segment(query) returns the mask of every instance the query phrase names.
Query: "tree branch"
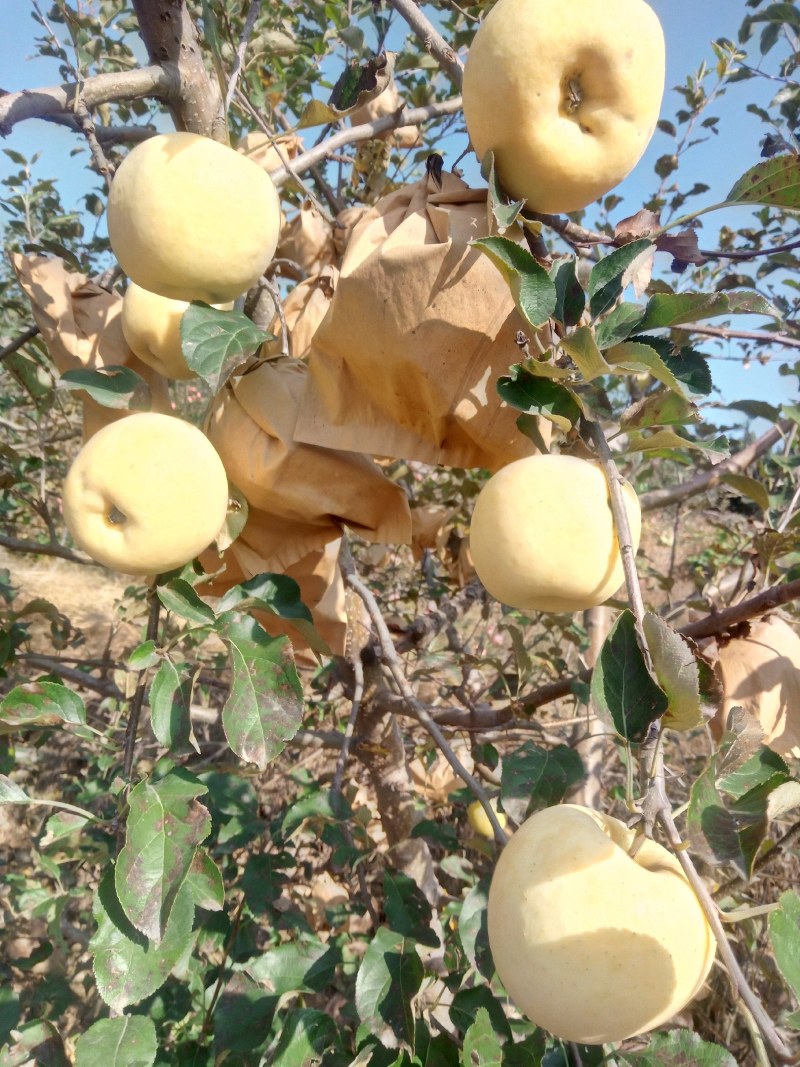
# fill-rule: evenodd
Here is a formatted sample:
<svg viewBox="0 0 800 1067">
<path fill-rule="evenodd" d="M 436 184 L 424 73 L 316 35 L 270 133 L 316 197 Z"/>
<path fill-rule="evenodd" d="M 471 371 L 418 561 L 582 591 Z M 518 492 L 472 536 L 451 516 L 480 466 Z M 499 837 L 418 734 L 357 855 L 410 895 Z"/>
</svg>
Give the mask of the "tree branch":
<svg viewBox="0 0 800 1067">
<path fill-rule="evenodd" d="M 204 65 L 198 34 L 186 4 L 186 0 L 133 0 L 133 5 L 139 24 L 140 33 L 152 62 L 167 70 L 171 68 L 178 87 L 169 99 L 170 109 L 176 128 L 211 137 L 223 143 L 227 143 L 227 132 L 220 88 L 216 81 L 212 81 Z"/>
<path fill-rule="evenodd" d="M 421 125 L 435 118 L 455 113 L 460 110 L 462 104 L 460 96 L 439 103 L 420 108 L 404 109 L 395 114 L 340 131 L 320 143 L 291 161 L 291 168 L 293 173 L 303 173 L 322 161 L 331 153 L 346 145 L 372 139 L 381 134 L 403 126 L 412 125 Z M 270 174 L 277 188 L 286 183 L 290 175 L 287 167 L 281 167 Z"/>
<path fill-rule="evenodd" d="M 65 83 L 57 86 L 0 94 L 0 136 L 7 136 L 16 123 L 33 118 L 74 117 L 74 107 L 80 98 L 89 110 L 103 103 L 152 97 L 168 101 L 175 97 L 180 88 L 180 77 L 176 68 L 166 69 L 155 65 L 133 70 L 92 76 L 77 84 Z"/>
<path fill-rule="evenodd" d="M 727 473 L 740 473 L 766 452 L 789 431 L 791 424 L 788 420 L 782 420 L 746 448 L 686 481 L 664 489 L 653 490 L 640 496 L 640 504 L 643 512 L 662 508 L 702 492 L 718 484 Z"/>
<path fill-rule="evenodd" d="M 88 557 L 85 557 L 58 543 L 39 543 L 10 537 L 0 534 L 0 546 L 14 552 L 51 556 L 65 559 L 78 564 L 93 566 L 102 566 Z"/>
<path fill-rule="evenodd" d="M 15 352 L 30 340 L 39 335 L 41 329 L 36 325 L 31 325 L 12 341 L 0 349 L 0 362 L 8 356 Z"/>
<path fill-rule="evenodd" d="M 441 35 L 413 0 L 389 0 L 390 4 L 407 23 L 428 52 L 435 58 L 457 87 L 461 88 L 464 67 L 456 52 L 450 47 Z"/>
<path fill-rule="evenodd" d="M 679 328 L 696 334 L 727 339 L 737 339 L 763 341 L 781 345 L 787 347 L 800 348 L 800 339 L 792 338 L 780 333 L 775 333 L 765 330 L 755 330 L 751 331 L 734 329 L 724 327 L 702 326 L 694 324 Z"/>
</svg>

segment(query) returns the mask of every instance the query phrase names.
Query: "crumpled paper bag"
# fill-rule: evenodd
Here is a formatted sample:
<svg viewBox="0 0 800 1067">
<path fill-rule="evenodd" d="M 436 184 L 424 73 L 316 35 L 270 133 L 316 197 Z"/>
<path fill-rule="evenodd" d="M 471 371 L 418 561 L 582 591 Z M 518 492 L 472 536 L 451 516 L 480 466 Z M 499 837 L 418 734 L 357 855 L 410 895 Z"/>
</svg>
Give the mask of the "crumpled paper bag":
<svg viewBox="0 0 800 1067">
<path fill-rule="evenodd" d="M 303 140 L 295 133 L 285 133 L 272 138 L 262 131 L 252 131 L 245 135 L 238 144 L 237 150 L 255 162 L 269 173 L 279 169 L 285 165 L 284 160 L 291 161 L 304 151 Z"/>
<path fill-rule="evenodd" d="M 62 259 L 37 254 L 33 255 L 12 254 L 11 261 L 21 286 L 31 303 L 33 317 L 55 366 L 60 373 L 80 369 L 97 369 L 114 365 L 126 365 L 146 381 L 150 389 L 152 410 L 170 414 L 171 407 L 167 380 L 136 357 L 125 341 L 121 324 L 123 297 L 117 292 L 109 291 L 90 281 L 83 274 L 69 270 Z M 85 441 L 106 424 L 128 415 L 129 411 L 104 407 L 84 393 L 83 400 L 83 436 Z"/>
<path fill-rule="evenodd" d="M 295 434 L 299 441 L 382 456 L 460 467 L 484 467 L 494 470 L 537 450 L 516 428 L 517 412 L 500 403 L 494 380 L 521 357 L 514 337 L 524 327 L 507 284 L 495 266 L 468 242 L 487 233 L 486 190 L 473 190 L 452 174 L 443 173 L 441 190 L 431 178 L 401 188 L 381 200 L 357 225 L 350 240 L 331 307 L 314 336 L 308 359 L 311 374 Z M 539 419 L 540 430 L 547 441 L 550 428 Z"/>
<path fill-rule="evenodd" d="M 231 481 L 243 494 L 251 511 L 251 543 L 270 571 L 281 571 L 340 536 L 343 525 L 368 541 L 410 542 L 410 511 L 404 490 L 389 480 L 372 460 L 360 454 L 296 443 L 294 430 L 308 372 L 307 364 L 295 359 L 280 357 L 259 363 L 229 380 L 215 399 L 207 421 L 206 434 L 219 453 Z M 262 516 L 256 529 L 254 514 Z"/>
<path fill-rule="evenodd" d="M 302 360 L 307 356 L 314 333 L 327 313 L 338 281 L 339 271 L 335 266 L 327 266 L 319 273 L 296 285 L 284 302 L 283 309 L 287 329 L 289 355 Z M 265 343 L 261 353 L 268 355 L 279 355 L 281 351 L 281 325 L 279 317 L 276 313 L 269 329 L 276 339 Z"/>
<path fill-rule="evenodd" d="M 350 120 L 353 126 L 373 121 L 394 114 L 404 107 L 404 102 L 393 79 L 391 79 L 382 93 L 350 113 Z M 380 135 L 380 139 L 388 140 L 399 148 L 409 149 L 422 143 L 421 133 L 417 126 L 404 126 Z"/>
<path fill-rule="evenodd" d="M 315 549 L 282 571 L 298 583 L 301 601 L 310 609 L 316 629 L 335 655 L 343 655 L 347 649 L 348 623 L 346 591 L 338 560 L 341 539 L 337 539 Z M 259 546 L 263 539 L 262 529 L 269 526 L 272 517 L 254 509 L 250 511 L 244 530 L 220 557 L 215 550 L 208 550 L 200 556 L 200 562 L 211 577 L 198 588 L 203 595 L 221 596 L 233 586 L 263 573 L 276 571 L 260 553 Z M 312 665 L 316 662 L 304 636 L 289 622 L 272 615 L 253 610 L 252 614 L 271 635 L 285 634 L 291 639 L 296 659 L 303 664 Z"/>
<path fill-rule="evenodd" d="M 352 205 L 339 212 L 335 218 L 333 230 L 333 239 L 338 256 L 343 257 L 355 227 L 369 209 L 367 205 Z"/>
<path fill-rule="evenodd" d="M 282 276 L 300 278 L 306 275 L 319 273 L 324 267 L 335 262 L 337 258 L 333 229 L 310 200 L 305 200 L 296 215 L 282 225 L 278 245 L 275 255 L 276 259 L 285 259 L 301 268 L 302 274 L 287 264 L 279 264 Z"/>
</svg>

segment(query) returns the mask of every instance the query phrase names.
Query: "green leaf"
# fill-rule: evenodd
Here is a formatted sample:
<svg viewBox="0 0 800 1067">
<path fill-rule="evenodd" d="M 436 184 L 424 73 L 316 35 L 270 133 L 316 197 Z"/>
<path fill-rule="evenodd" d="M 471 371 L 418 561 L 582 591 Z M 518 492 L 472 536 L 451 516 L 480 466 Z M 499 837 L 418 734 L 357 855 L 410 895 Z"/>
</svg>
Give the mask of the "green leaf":
<svg viewBox="0 0 800 1067">
<path fill-rule="evenodd" d="M 618 734 L 629 741 L 637 743 L 643 741 L 647 734 L 650 724 L 662 716 L 668 707 L 668 697 L 650 676 L 636 635 L 634 615 L 628 609 L 620 614 L 603 645 L 591 679 L 591 700 L 598 713 L 613 724 Z"/>
<path fill-rule="evenodd" d="M 657 328 L 672 327 L 721 315 L 749 313 L 779 317 L 779 313 L 767 300 L 755 293 L 746 291 L 731 291 L 718 293 L 655 294 L 648 302 L 644 319 L 638 327 L 642 332 Z"/>
<path fill-rule="evenodd" d="M 0 773 L 0 804 L 19 803 L 29 803 L 31 799 L 21 788 L 6 775 Z"/>
<path fill-rule="evenodd" d="M 28 728 L 42 728 L 56 726 L 65 723 L 76 725 L 86 723 L 86 709 L 79 695 L 60 683 L 41 680 L 22 684 L 11 690 L 0 703 L 0 735 Z"/>
<path fill-rule="evenodd" d="M 152 944 L 129 922 L 117 898 L 114 886 L 114 871 L 110 869 L 104 877 L 94 898 L 93 913 L 98 929 L 89 944 L 94 958 L 94 972 L 98 990 L 104 1001 L 115 1011 L 120 1013 L 128 1006 L 138 1003 L 159 989 L 181 957 L 190 950 L 192 942 L 191 933 L 194 914 L 194 905 L 187 887 L 180 891 L 173 906 L 164 936 L 158 945 Z"/>
<path fill-rule="evenodd" d="M 272 1067 L 311 1067 L 322 1062 L 323 1054 L 331 1052 L 340 1047 L 337 1024 L 330 1015 L 322 1011 L 309 1008 L 296 1008 L 282 1022 L 277 1046 L 271 1051 L 269 1061 Z"/>
<path fill-rule="evenodd" d="M 127 666 L 134 670 L 146 670 L 156 665 L 161 659 L 161 653 L 158 651 L 155 640 L 148 640 L 138 645 L 128 657 L 127 662 Z"/>
<path fill-rule="evenodd" d="M 781 973 L 791 988 L 796 998 L 800 999 L 800 895 L 793 891 L 783 892 L 779 900 L 779 909 L 770 913 L 768 921 L 769 934 L 775 958 Z"/>
<path fill-rule="evenodd" d="M 159 942 L 164 934 L 175 901 L 193 861 L 197 846 L 208 836 L 211 826 L 210 812 L 196 799 L 207 792 L 207 787 L 185 771 L 175 770 L 157 782 L 143 780 L 130 792 L 125 844 L 118 857 L 115 872 L 115 884 L 118 898 L 130 922 L 153 942 Z"/>
<path fill-rule="evenodd" d="M 584 777 L 584 768 L 579 754 L 566 745 L 559 745 L 552 748 L 541 748 L 531 741 L 526 741 L 503 759 L 502 770 L 501 796 L 503 809 L 518 823 L 523 822 L 532 809 L 548 807 L 560 802 L 574 785 Z"/>
<path fill-rule="evenodd" d="M 546 418 L 566 433 L 578 420 L 580 415 L 580 408 L 569 389 L 554 382 L 530 373 L 524 366 L 518 364 L 511 367 L 508 375 L 500 377 L 497 381 L 497 392 L 503 401 L 518 410 Z"/>
<path fill-rule="evenodd" d="M 101 1019 L 82 1034 L 77 1041 L 75 1067 L 151 1067 L 155 1060 L 158 1050 L 155 1026 L 150 1019 L 142 1016 L 121 1016 L 113 1019 Z"/>
<path fill-rule="evenodd" d="M 189 583 L 185 579 L 175 578 L 163 585 L 158 585 L 156 591 L 159 599 L 167 610 L 188 621 L 202 625 L 213 624 L 216 620 L 215 612 L 206 602 L 202 600 Z"/>
<path fill-rule="evenodd" d="M 755 860 L 769 828 L 769 796 L 774 789 L 785 782 L 785 776 L 779 774 L 727 804 L 716 785 L 716 760 L 712 759 L 706 769 L 692 784 L 687 820 L 690 837 L 695 847 L 716 863 L 730 863 L 745 881 L 750 878 Z"/>
<path fill-rule="evenodd" d="M 509 285 L 518 310 L 529 326 L 535 329 L 545 324 L 555 311 L 557 298 L 555 286 L 545 270 L 528 251 L 507 238 L 499 237 L 490 237 L 473 241 L 472 245 L 487 255 L 501 272 Z"/>
<path fill-rule="evenodd" d="M 737 1067 L 736 1061 L 727 1050 L 718 1045 L 703 1041 L 697 1034 L 686 1030 L 674 1030 L 667 1033 L 655 1035 L 646 1051 L 615 1053 L 620 1062 L 631 1067 Z"/>
<path fill-rule="evenodd" d="M 64 372 L 56 383 L 58 389 L 73 391 L 84 391 L 94 400 L 103 407 L 122 410 L 128 409 L 140 411 L 149 410 L 151 405 L 151 398 L 149 386 L 143 378 L 129 367 L 120 365 L 91 370 L 79 369 Z"/>
<path fill-rule="evenodd" d="M 340 949 L 333 945 L 326 945 L 315 939 L 282 943 L 260 954 L 246 964 L 246 971 L 251 977 L 270 992 L 280 996 L 294 992 L 319 992 L 336 984 L 336 967 L 343 961 Z"/>
<path fill-rule="evenodd" d="M 209 853 L 206 848 L 199 847 L 196 851 L 190 868 L 186 876 L 185 884 L 196 907 L 209 911 L 221 911 L 224 905 L 225 889 L 221 871 Z"/>
<path fill-rule="evenodd" d="M 779 755 L 766 746 L 761 746 L 755 754 L 733 769 L 719 776 L 717 783 L 719 789 L 737 801 L 753 789 L 775 778 L 779 774 L 788 782 L 790 776 L 788 766 Z"/>
<path fill-rule="evenodd" d="M 394 1044 L 399 1042 L 411 1047 L 414 1036 L 414 999 L 421 986 L 424 973 L 423 966 L 412 941 L 384 927 L 380 927 L 375 934 L 363 958 L 356 978 L 355 1005 L 359 1018 L 369 1032 L 380 1040 Z"/>
<path fill-rule="evenodd" d="M 667 625 L 659 616 L 649 612 L 645 614 L 643 625 L 658 682 L 667 695 L 669 703 L 664 716 L 664 725 L 673 730 L 685 732 L 703 724 L 705 720 L 701 704 L 699 669 L 694 653 L 688 641 Z"/>
<path fill-rule="evenodd" d="M 585 381 L 590 381 L 595 378 L 612 372 L 596 342 L 592 328 L 587 326 L 582 326 L 560 342 L 560 346 L 572 359 Z"/>
<path fill-rule="evenodd" d="M 724 474 L 721 481 L 736 490 L 739 494 L 753 500 L 763 511 L 768 511 L 770 506 L 769 494 L 765 486 L 756 479 L 746 475 L 733 473 Z"/>
<path fill-rule="evenodd" d="M 190 713 L 194 676 L 193 672 L 183 670 L 179 671 L 169 659 L 163 659 L 150 685 L 149 700 L 151 711 L 151 727 L 159 743 L 173 753 L 184 754 L 193 750 L 200 752 L 193 732 Z"/>
<path fill-rule="evenodd" d="M 489 878 L 483 878 L 471 888 L 464 899 L 458 919 L 458 932 L 461 945 L 472 967 L 487 979 L 491 979 L 494 974 L 494 967 L 488 940 L 487 912 L 488 902 Z"/>
<path fill-rule="evenodd" d="M 576 258 L 572 256 L 564 260 L 557 260 L 549 272 L 549 276 L 553 280 L 556 291 L 556 305 L 553 317 L 567 327 L 572 327 L 578 324 L 584 311 L 586 302 L 586 295 L 577 278 L 576 269 Z"/>
<path fill-rule="evenodd" d="M 695 450 L 714 455 L 726 457 L 730 454 L 728 439 L 723 435 L 711 441 L 702 441 L 685 437 L 671 429 L 665 428 L 651 432 L 629 431 L 624 452 L 629 453 L 640 451 L 660 451 L 676 449 L 681 450 Z"/>
<path fill-rule="evenodd" d="M 524 199 L 508 203 L 506 197 L 498 182 L 494 162 L 494 155 L 493 151 L 487 151 L 481 162 L 481 173 L 488 185 L 488 202 L 496 223 L 501 234 L 515 223 L 525 203 Z"/>
<path fill-rule="evenodd" d="M 640 256 L 649 252 L 654 246 L 650 239 L 643 238 L 622 246 L 600 260 L 592 269 L 589 280 L 588 288 L 591 316 L 595 319 L 615 303 L 629 283 L 631 268 L 635 268 L 636 262 Z"/>
<path fill-rule="evenodd" d="M 758 163 L 747 171 L 732 187 L 725 200 L 725 204 L 760 204 L 791 209 L 800 209 L 800 160 L 795 153 L 776 156 Z M 781 5 L 791 9 L 792 4 Z"/>
<path fill-rule="evenodd" d="M 604 354 L 608 362 L 613 367 L 638 372 L 644 370 L 648 371 L 657 379 L 678 395 L 683 396 L 685 392 L 682 382 L 675 376 L 656 350 L 650 346 L 636 341 L 628 341 L 615 346 L 607 350 Z"/>
<path fill-rule="evenodd" d="M 219 620 L 219 633 L 230 648 L 233 674 L 230 694 L 223 709 L 223 727 L 231 748 L 241 759 L 254 763 L 262 770 L 284 749 L 286 742 L 292 739 L 301 725 L 303 712 L 302 688 L 297 673 L 290 643 L 286 637 L 271 638 L 254 619 L 227 611 Z"/>
<path fill-rule="evenodd" d="M 13 1033 L 13 1045 L 0 1047 L 0 1067 L 71 1067 L 71 1061 L 66 1052 L 63 1041 L 55 1026 L 50 1021 L 42 1020 L 15 1027 Z"/>
<path fill-rule="evenodd" d="M 732 410 L 736 410 L 742 412 L 751 418 L 762 418 L 772 422 L 778 421 L 781 416 L 781 412 L 779 408 L 765 402 L 756 400 L 745 400 L 732 403 L 726 406 Z"/>
<path fill-rule="evenodd" d="M 672 345 L 668 341 L 663 350 L 658 350 L 663 362 L 676 378 L 684 384 L 689 392 L 696 395 L 706 396 L 711 393 L 713 386 L 712 378 L 707 359 L 700 353 L 689 347 L 683 347 L 677 352 L 672 351 Z M 639 336 L 636 339 L 658 349 L 656 338 Z"/>
<path fill-rule="evenodd" d="M 257 575 L 229 589 L 220 601 L 218 608 L 220 613 L 236 608 L 240 612 L 258 610 L 288 621 L 305 639 L 312 649 L 324 655 L 330 655 L 330 648 L 314 627 L 312 613 L 302 601 L 298 582 L 286 575 L 266 572 Z"/>
<path fill-rule="evenodd" d="M 508 1041 L 512 1041 L 512 1032 L 502 1004 L 486 985 L 479 985 L 469 988 L 462 988 L 455 995 L 449 1010 L 449 1015 L 452 1022 L 462 1033 L 466 1033 L 475 1021 L 479 1009 L 487 1012 L 495 1031 Z"/>
<path fill-rule="evenodd" d="M 503 1045 L 495 1029 L 488 1012 L 485 1008 L 479 1008 L 475 1017 L 475 1021 L 465 1034 L 461 1062 L 464 1067 L 503 1067 Z"/>
<path fill-rule="evenodd" d="M 684 424 L 699 421 L 699 416 L 696 405 L 683 396 L 668 390 L 661 390 L 644 397 L 624 411 L 620 419 L 620 427 L 625 430 Z"/>
<path fill-rule="evenodd" d="M 313 99 L 304 108 L 297 128 L 302 129 L 322 124 L 335 123 L 378 96 L 388 86 L 395 64 L 396 52 L 383 52 L 363 62 L 357 58 L 347 63 L 335 84 L 327 103 Z"/>
<path fill-rule="evenodd" d="M 63 811 L 57 811 L 54 815 L 50 816 L 45 825 L 45 834 L 39 841 L 39 847 L 44 849 L 77 833 L 84 829 L 90 820 L 86 817 L 73 812 Z"/>
<path fill-rule="evenodd" d="M 645 308 L 638 304 L 623 302 L 598 323 L 596 330 L 596 340 L 600 349 L 604 350 L 626 340 L 639 326 L 645 314 Z"/>
<path fill-rule="evenodd" d="M 217 1057 L 215 1062 L 219 1062 L 219 1056 L 222 1052 L 229 1058 L 231 1054 L 246 1052 L 261 1045 L 268 1038 L 279 1001 L 279 996 L 264 993 L 263 989 L 243 973 L 234 973 L 227 984 L 214 1013 L 214 1046 Z"/>
<path fill-rule="evenodd" d="M 193 302 L 182 316 L 180 329 L 183 355 L 189 368 L 193 370 L 216 392 L 228 372 L 255 352 L 271 335 L 255 326 L 243 313 L 236 311 L 221 311 L 199 302 Z"/>
<path fill-rule="evenodd" d="M 399 871 L 388 868 L 384 871 L 384 908 L 390 929 L 394 932 L 408 937 L 421 944 L 436 948 L 440 946 L 440 940 L 431 926 L 433 914 L 431 905 L 414 880 Z"/>
</svg>

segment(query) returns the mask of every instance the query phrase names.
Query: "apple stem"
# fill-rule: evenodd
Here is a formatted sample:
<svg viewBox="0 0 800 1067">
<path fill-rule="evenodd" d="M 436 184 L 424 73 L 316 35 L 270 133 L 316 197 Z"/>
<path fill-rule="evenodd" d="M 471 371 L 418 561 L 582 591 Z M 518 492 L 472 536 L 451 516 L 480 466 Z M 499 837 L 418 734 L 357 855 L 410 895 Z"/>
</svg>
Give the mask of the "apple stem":
<svg viewBox="0 0 800 1067">
<path fill-rule="evenodd" d="M 417 721 L 426 729 L 452 768 L 462 779 L 482 806 L 493 829 L 496 841 L 503 845 L 507 844 L 509 836 L 500 824 L 486 793 L 478 781 L 463 765 L 447 740 L 439 726 L 416 696 L 408 681 L 378 604 L 373 594 L 356 573 L 355 565 L 349 546 L 346 533 L 343 533 L 339 562 L 346 585 L 353 589 L 363 602 L 376 632 L 383 659 L 397 687 Z"/>
</svg>

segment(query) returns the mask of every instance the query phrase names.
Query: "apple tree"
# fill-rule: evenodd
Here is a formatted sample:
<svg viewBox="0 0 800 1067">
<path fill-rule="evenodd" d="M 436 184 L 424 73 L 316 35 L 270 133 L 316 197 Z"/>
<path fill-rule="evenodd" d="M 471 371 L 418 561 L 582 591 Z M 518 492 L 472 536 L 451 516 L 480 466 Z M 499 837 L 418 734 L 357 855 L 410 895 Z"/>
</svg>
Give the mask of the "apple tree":
<svg viewBox="0 0 800 1067">
<path fill-rule="evenodd" d="M 0 1063 L 435 1067 L 795 1063 L 800 989 L 800 897 L 797 892 L 800 725 L 798 406 L 786 395 L 733 401 L 714 384 L 723 360 L 798 378 L 799 16 L 794 4 L 747 0 L 696 69 L 661 98 L 663 48 L 657 16 L 639 0 L 447 1 L 36 0 L 9 20 L 30 20 L 46 84 L 0 92 L 4 245 L 0 307 L 0 508 L 0 888 L 4 933 L 0 970 Z M 116 194 L 145 151 L 172 157 L 200 143 L 201 160 L 169 185 L 143 167 L 137 193 Z M 64 478 L 79 453 L 83 491 L 103 468 L 105 500 L 99 551 L 86 532 L 94 499 Z M 188 274 L 240 272 L 255 245 L 257 270 L 230 291 L 183 289 Z M 711 142 L 733 170 L 714 194 L 693 163 Z M 725 135 L 721 112 L 760 124 L 752 145 Z M 113 558 L 101 546 L 147 518 L 136 546 Z M 63 160 L 57 170 L 20 146 L 30 129 Z M 148 430 L 175 422 L 212 457 Z M 636 204 L 617 187 L 654 138 L 639 168 Z M 471 49 L 491 10 L 500 43 Z M 149 554 L 190 534 L 176 558 Z M 133 257 L 129 248 L 149 225 L 151 246 Z"/>
</svg>

